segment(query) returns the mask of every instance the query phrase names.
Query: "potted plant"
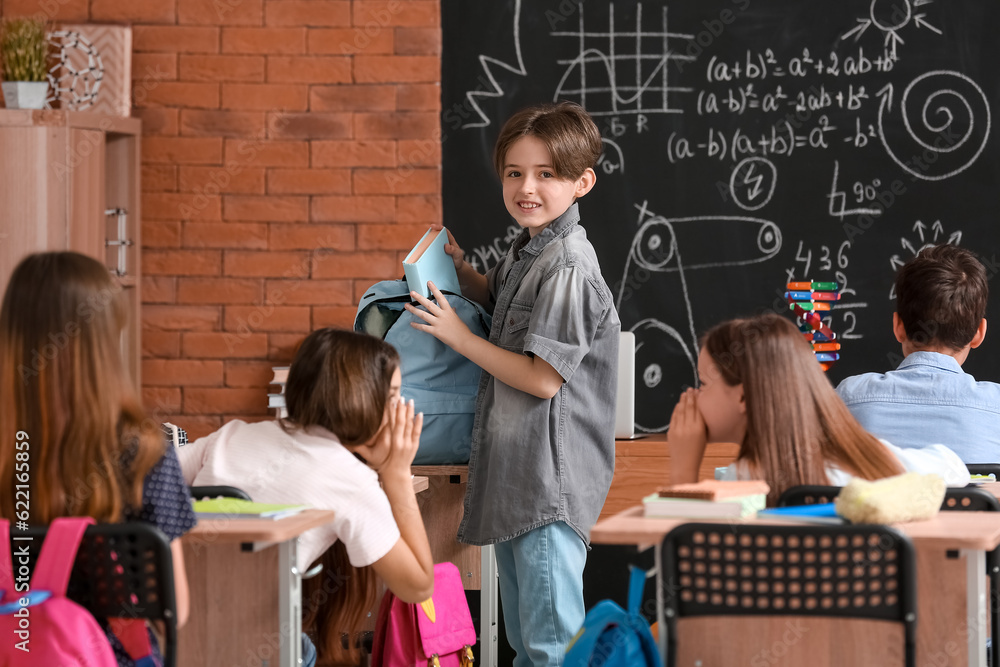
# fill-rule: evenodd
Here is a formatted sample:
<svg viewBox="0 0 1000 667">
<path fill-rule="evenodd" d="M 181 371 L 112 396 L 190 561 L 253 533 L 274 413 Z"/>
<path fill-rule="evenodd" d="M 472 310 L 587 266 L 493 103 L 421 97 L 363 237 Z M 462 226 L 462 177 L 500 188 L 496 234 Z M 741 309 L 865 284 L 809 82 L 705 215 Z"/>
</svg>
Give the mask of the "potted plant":
<svg viewBox="0 0 1000 667">
<path fill-rule="evenodd" d="M 2 89 L 7 108 L 40 109 L 44 107 L 48 91 L 47 70 L 48 43 L 44 21 L 30 18 L 14 18 L 4 20 L 0 29 L 0 74 L 3 78 Z"/>
</svg>

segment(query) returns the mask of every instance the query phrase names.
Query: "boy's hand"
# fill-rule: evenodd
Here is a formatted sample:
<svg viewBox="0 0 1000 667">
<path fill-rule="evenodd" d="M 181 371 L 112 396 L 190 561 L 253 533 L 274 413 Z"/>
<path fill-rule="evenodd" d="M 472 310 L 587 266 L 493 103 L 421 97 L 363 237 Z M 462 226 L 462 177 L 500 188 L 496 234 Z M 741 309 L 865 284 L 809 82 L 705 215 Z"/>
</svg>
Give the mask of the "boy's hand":
<svg viewBox="0 0 1000 667">
<path fill-rule="evenodd" d="M 456 270 L 461 272 L 463 264 L 465 264 L 465 253 L 457 244 L 450 230 L 447 230 L 448 242 L 444 247 L 445 252 L 452 257 Z M 443 228 L 443 224 L 435 223 L 430 226 L 435 230 L 439 230 Z"/>
<path fill-rule="evenodd" d="M 451 307 L 444 295 L 437 288 L 432 281 L 428 283 L 437 304 L 415 292 L 410 292 L 410 296 L 424 309 L 419 309 L 412 304 L 404 304 L 405 309 L 420 318 L 423 322 L 411 322 L 411 326 L 420 330 L 425 331 L 455 350 L 459 351 L 457 347 L 466 336 L 472 335 L 468 327 Z"/>
</svg>

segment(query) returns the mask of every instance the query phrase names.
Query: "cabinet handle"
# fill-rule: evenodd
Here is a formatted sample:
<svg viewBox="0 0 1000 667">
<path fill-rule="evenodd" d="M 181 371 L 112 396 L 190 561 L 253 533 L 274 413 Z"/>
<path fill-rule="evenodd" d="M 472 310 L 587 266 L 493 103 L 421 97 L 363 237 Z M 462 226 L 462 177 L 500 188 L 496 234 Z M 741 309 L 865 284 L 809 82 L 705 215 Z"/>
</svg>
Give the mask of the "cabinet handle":
<svg viewBox="0 0 1000 667">
<path fill-rule="evenodd" d="M 112 272 L 119 277 L 124 277 L 128 274 L 127 259 L 127 248 L 134 244 L 132 240 L 127 238 L 127 210 L 123 208 L 112 208 L 105 211 L 106 216 L 116 215 L 118 224 L 117 229 L 117 239 L 109 239 L 105 242 L 107 247 L 112 247 L 116 246 L 118 249 L 118 256 L 117 267 Z"/>
</svg>

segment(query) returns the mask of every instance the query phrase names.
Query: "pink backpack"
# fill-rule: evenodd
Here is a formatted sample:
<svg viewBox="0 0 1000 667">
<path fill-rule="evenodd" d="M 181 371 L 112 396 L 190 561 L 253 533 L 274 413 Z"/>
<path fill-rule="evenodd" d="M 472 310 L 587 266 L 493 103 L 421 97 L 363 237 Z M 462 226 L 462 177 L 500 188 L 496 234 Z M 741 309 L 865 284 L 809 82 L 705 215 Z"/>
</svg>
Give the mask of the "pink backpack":
<svg viewBox="0 0 1000 667">
<path fill-rule="evenodd" d="M 380 605 L 373 643 L 372 667 L 465 667 L 473 665 L 472 647 L 476 642 L 476 636 L 458 568 L 450 562 L 434 565 L 434 591 L 431 599 L 419 604 L 406 604 L 387 590 Z"/>
<path fill-rule="evenodd" d="M 0 665 L 58 665 L 68 667 L 116 667 L 117 663 L 107 637 L 95 619 L 86 609 L 66 598 L 66 591 L 78 546 L 87 527 L 94 522 L 92 518 L 60 518 L 53 521 L 41 546 L 41 551 L 27 590 L 27 553 L 39 547 L 33 541 L 22 541 L 15 535 L 13 562 L 8 520 L 0 520 L 0 635 L 6 639 L 0 643 Z"/>
</svg>

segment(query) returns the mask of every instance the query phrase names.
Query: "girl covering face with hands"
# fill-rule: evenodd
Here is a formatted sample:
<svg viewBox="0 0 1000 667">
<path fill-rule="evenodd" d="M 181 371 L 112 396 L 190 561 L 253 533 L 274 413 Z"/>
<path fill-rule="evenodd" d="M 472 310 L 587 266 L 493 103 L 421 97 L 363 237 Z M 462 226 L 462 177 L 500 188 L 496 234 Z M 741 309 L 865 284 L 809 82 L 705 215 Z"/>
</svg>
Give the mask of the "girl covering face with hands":
<svg viewBox="0 0 1000 667">
<path fill-rule="evenodd" d="M 741 446 L 736 461 L 728 467 L 724 479 L 762 479 L 770 485 L 769 504 L 773 504 L 784 490 L 795 485 L 843 485 L 853 477 L 877 479 L 910 470 L 940 474 L 950 486 L 968 483 L 969 473 L 957 455 L 941 444 L 919 449 L 901 449 L 866 432 L 847 410 L 816 361 L 808 341 L 791 321 L 773 313 L 722 322 L 705 334 L 698 359 L 699 389 L 686 389 L 674 409 L 668 434 L 672 462 L 671 483 L 695 482 L 707 442 L 735 442 Z"/>
<path fill-rule="evenodd" d="M 417 603 L 430 598 L 433 588 L 433 563 L 422 518 L 415 498 L 410 467 L 418 447 L 423 414 L 414 415 L 413 403 L 400 398 L 401 378 L 398 353 L 392 346 L 372 336 L 328 328 L 315 331 L 304 340 L 292 363 L 285 391 L 288 419 L 248 424 L 235 419 L 218 431 L 179 449 L 182 470 L 189 485 L 232 485 L 246 490 L 255 501 L 267 503 L 302 503 L 337 512 L 332 522 L 304 533 L 299 539 L 297 567 L 304 573 L 317 558 L 325 565 L 320 575 L 303 582 L 304 627 L 317 636 L 320 660 L 339 662 L 352 655 L 342 649 L 341 634 L 358 632 L 376 601 L 376 574 L 404 602 Z M 312 648 L 304 641 L 304 657 Z"/>
</svg>

